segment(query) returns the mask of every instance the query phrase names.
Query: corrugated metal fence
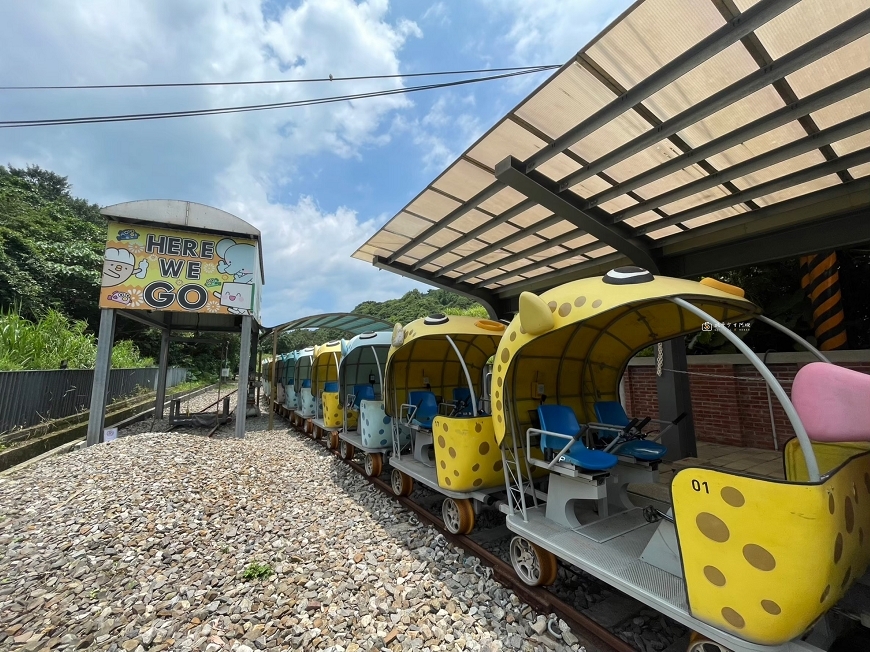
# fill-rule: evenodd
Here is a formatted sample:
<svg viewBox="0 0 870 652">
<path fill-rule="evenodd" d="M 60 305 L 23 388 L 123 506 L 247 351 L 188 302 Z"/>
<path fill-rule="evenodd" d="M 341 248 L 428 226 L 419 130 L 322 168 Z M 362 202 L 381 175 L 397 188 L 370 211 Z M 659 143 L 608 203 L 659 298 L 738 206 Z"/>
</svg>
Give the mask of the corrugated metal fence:
<svg viewBox="0 0 870 652">
<path fill-rule="evenodd" d="M 30 371 L 0 372 L 0 433 L 36 425 L 46 420 L 66 417 L 88 409 L 90 405 L 94 370 L 40 370 Z M 157 367 L 131 369 L 111 369 L 108 390 L 108 401 L 134 394 L 141 388 L 156 389 Z M 170 367 L 167 374 L 167 388 L 172 387 L 186 381 L 187 369 Z"/>
</svg>

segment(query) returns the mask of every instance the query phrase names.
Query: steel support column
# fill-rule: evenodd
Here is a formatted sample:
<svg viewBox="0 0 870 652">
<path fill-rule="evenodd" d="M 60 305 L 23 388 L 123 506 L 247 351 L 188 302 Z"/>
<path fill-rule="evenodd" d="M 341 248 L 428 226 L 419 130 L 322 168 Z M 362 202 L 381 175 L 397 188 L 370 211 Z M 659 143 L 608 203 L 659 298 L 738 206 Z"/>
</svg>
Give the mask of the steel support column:
<svg viewBox="0 0 870 652">
<path fill-rule="evenodd" d="M 97 356 L 95 365 L 87 433 L 87 446 L 91 446 L 102 442 L 109 377 L 111 366 L 111 356 L 113 347 L 116 313 L 115 309 L 101 309 L 101 315 L 98 336 L 98 345 Z"/>
<path fill-rule="evenodd" d="M 157 376 L 156 391 L 155 410 L 154 415 L 156 419 L 163 419 L 166 392 L 166 386 L 168 366 L 168 359 L 170 340 L 170 330 L 164 329 L 161 334 L 161 346 L 159 355 Z"/>
<path fill-rule="evenodd" d="M 235 429 L 235 438 L 245 439 L 249 371 L 251 362 L 251 351 L 252 317 L 246 314 L 242 319 L 242 327 L 240 347 L 239 380 L 237 399 Z"/>
<path fill-rule="evenodd" d="M 668 449 L 665 459 L 670 461 L 697 456 L 697 447 L 695 434 L 686 355 L 685 340 L 682 336 L 662 343 L 662 356 L 661 365 L 658 364 L 658 347 L 654 347 L 657 356 L 656 373 L 661 369 L 661 375 L 657 375 L 656 382 L 659 410 L 659 420 L 673 421 L 682 414 L 687 414 L 683 420 L 662 437 L 662 442 Z"/>
<path fill-rule="evenodd" d="M 268 428 L 271 432 L 273 428 L 274 422 L 274 405 L 277 399 L 276 376 L 276 372 L 277 344 L 278 340 L 277 335 L 277 331 L 273 331 L 272 336 L 272 357 L 270 369 L 270 392 L 269 419 Z"/>
</svg>

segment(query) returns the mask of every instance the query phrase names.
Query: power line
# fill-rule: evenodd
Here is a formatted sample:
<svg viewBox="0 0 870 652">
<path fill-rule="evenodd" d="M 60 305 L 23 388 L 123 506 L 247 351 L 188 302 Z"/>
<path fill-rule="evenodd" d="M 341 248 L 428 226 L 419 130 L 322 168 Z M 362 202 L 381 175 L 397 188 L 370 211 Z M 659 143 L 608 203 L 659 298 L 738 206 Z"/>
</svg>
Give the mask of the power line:
<svg viewBox="0 0 870 652">
<path fill-rule="evenodd" d="M 348 95 L 344 95 L 276 103 L 181 111 L 84 117 L 11 121 L 0 121 L 0 129 L 41 126 L 50 126 L 150 120 L 225 114 L 299 107 L 348 101 L 431 90 L 471 84 L 536 73 L 552 69 L 554 66 L 545 66 L 472 79 L 431 84 Z"/>
<path fill-rule="evenodd" d="M 390 79 L 471 74 L 501 72 L 511 72 L 527 70 L 546 70 L 558 68 L 558 65 L 542 65 L 540 66 L 531 66 L 431 72 L 381 75 L 335 77 L 331 75 L 324 78 L 258 80 L 219 82 L 188 82 L 166 83 L 122 84 L 83 85 L 11 86 L 0 86 L 0 90 L 10 91 L 27 90 L 68 90 L 101 89 L 154 88 L 179 87 L 226 86 L 278 84 L 291 84 Z"/>
</svg>

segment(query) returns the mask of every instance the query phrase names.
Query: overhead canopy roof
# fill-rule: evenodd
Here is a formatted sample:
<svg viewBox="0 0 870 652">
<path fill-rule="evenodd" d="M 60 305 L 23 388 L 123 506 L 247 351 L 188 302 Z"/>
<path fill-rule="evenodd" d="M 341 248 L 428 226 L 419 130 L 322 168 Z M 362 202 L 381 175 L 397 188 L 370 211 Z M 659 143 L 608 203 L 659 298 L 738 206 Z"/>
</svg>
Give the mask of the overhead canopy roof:
<svg viewBox="0 0 870 652">
<path fill-rule="evenodd" d="M 870 240 L 870 0 L 642 0 L 634 5 L 481 138 L 353 255 L 379 267 L 479 299 L 495 314 L 506 314 L 522 290 L 540 290 L 631 262 L 663 274 L 693 276 Z"/>
<path fill-rule="evenodd" d="M 380 319 L 368 316 L 351 313 L 328 313 L 300 318 L 275 326 L 266 329 L 265 335 L 270 334 L 275 331 L 281 332 L 289 330 L 305 329 L 334 328 L 356 335 L 364 332 L 391 329 L 392 325 Z"/>
</svg>

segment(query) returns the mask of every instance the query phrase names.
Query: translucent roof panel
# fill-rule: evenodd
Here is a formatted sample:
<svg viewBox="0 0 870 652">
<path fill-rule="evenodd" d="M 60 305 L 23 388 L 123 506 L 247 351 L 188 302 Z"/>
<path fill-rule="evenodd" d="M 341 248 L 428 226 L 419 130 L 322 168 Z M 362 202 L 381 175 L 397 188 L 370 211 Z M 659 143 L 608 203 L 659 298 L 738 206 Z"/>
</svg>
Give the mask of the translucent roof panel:
<svg viewBox="0 0 870 652">
<path fill-rule="evenodd" d="M 560 284 L 562 280 L 600 273 L 606 265 L 692 254 L 693 266 L 705 266 L 705 251 L 762 234 L 785 234 L 798 222 L 824 231 L 824 221 L 847 211 L 870 210 L 868 187 L 870 132 L 861 121 L 870 111 L 870 89 L 860 89 L 870 67 L 870 35 L 862 35 L 859 22 L 845 31 L 842 25 L 870 8 L 870 0 L 803 0 L 780 3 L 751 0 L 639 0 L 561 67 L 495 124 L 413 200 L 353 255 L 404 275 L 480 298 L 484 288 L 499 299 Z M 815 39 L 831 50 L 824 57 L 805 48 L 800 68 L 767 67 Z M 816 134 L 849 122 L 835 138 Z M 728 101 L 709 100 L 728 94 Z"/>
</svg>

